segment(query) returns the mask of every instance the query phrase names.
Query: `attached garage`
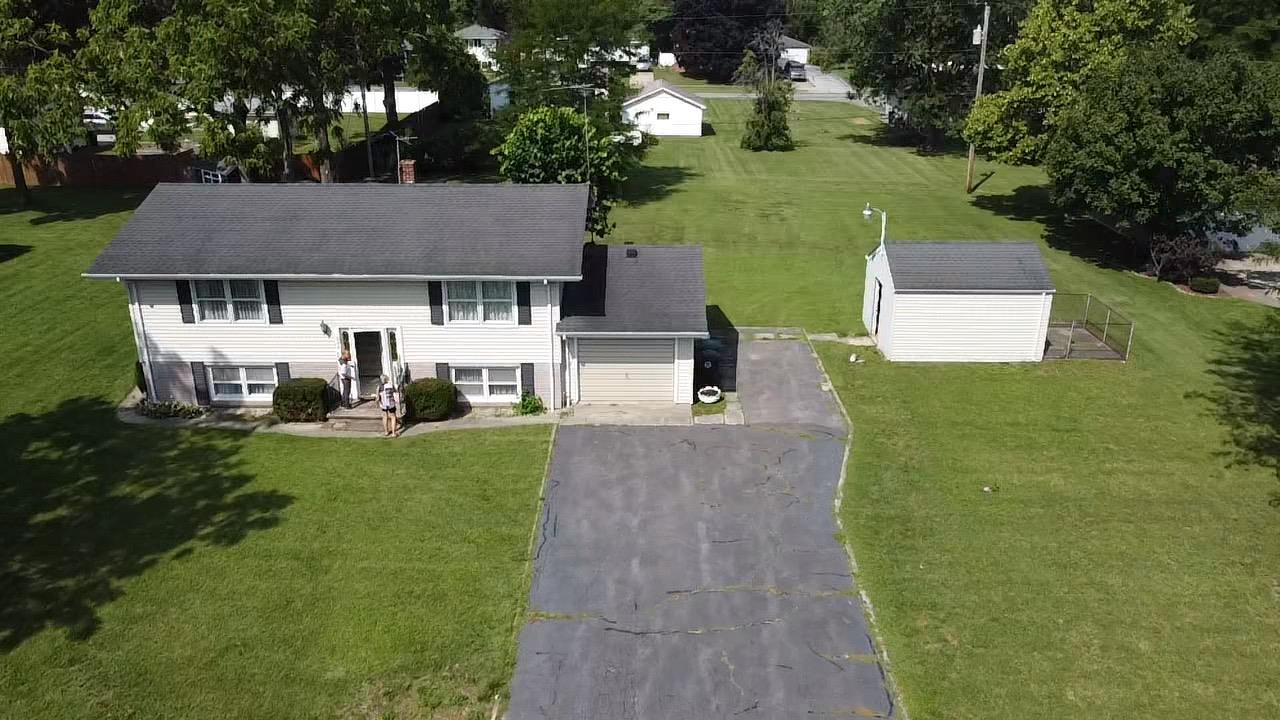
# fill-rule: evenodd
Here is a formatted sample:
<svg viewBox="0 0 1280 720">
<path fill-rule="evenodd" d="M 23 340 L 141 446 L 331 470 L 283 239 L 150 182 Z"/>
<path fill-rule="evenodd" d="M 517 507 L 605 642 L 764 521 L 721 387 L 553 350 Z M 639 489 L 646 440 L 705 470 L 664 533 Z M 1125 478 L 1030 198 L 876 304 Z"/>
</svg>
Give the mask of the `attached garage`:
<svg viewBox="0 0 1280 720">
<path fill-rule="evenodd" d="M 566 364 L 565 386 L 570 403 L 630 404 L 639 403 L 693 403 L 693 356 L 695 340 L 708 337 L 701 247 L 680 246 L 588 245 L 584 250 L 583 281 L 566 287 L 561 320 L 556 328 L 563 341 Z"/>
<path fill-rule="evenodd" d="M 577 342 L 577 358 L 581 388 L 578 399 L 582 402 L 624 403 L 637 402 L 670 402 L 674 401 L 675 375 L 675 339 L 581 338 Z"/>
<path fill-rule="evenodd" d="M 1055 289 L 1038 246 L 1029 243 L 967 242 L 885 242 L 868 256 L 863 306 L 863 323 L 886 358 L 893 361 L 1037 362 L 1043 359 Z"/>
</svg>

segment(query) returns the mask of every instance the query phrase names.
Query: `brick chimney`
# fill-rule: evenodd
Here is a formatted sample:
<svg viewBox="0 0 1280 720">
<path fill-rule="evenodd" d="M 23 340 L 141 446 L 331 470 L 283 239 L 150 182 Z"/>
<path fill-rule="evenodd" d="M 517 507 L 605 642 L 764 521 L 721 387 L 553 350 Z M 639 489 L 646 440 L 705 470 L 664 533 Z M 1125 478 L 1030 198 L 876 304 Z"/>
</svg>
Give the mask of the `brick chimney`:
<svg viewBox="0 0 1280 720">
<path fill-rule="evenodd" d="M 404 159 L 399 162 L 399 176 L 401 184 L 412 184 L 416 182 L 416 162 L 411 159 Z"/>
</svg>

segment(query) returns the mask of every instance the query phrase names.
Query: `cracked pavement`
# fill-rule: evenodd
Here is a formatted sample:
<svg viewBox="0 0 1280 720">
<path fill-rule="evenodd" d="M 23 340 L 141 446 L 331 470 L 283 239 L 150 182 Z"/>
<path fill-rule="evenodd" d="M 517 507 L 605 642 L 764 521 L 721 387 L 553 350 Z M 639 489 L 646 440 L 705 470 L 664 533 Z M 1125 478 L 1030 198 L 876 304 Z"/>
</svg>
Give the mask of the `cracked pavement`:
<svg viewBox="0 0 1280 720">
<path fill-rule="evenodd" d="M 829 394 L 814 395 L 818 404 L 799 413 L 762 393 L 751 403 L 745 395 L 776 373 L 804 372 L 816 390 L 822 379 L 804 343 L 751 342 L 740 351 L 739 386 L 751 426 L 631 427 L 562 427 L 557 435 L 535 563 L 529 621 L 522 630 L 508 718 L 625 719 L 892 717 L 893 706 L 853 584 L 847 556 L 836 538 L 832 504 L 844 451 L 844 426 Z"/>
</svg>

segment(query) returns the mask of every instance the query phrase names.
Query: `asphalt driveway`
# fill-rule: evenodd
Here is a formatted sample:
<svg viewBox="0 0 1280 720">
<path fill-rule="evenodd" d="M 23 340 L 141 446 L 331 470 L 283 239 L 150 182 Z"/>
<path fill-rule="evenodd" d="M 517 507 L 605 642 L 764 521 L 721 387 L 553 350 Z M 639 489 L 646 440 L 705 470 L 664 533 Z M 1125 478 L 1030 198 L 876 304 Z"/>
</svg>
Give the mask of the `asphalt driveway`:
<svg viewBox="0 0 1280 720">
<path fill-rule="evenodd" d="M 890 717 L 893 709 L 852 582 L 846 553 L 836 540 L 832 504 L 844 451 L 839 416 L 787 412 L 766 400 L 754 404 L 758 426 L 626 427 L 562 427 L 556 439 L 543 524 L 537 544 L 529 623 L 523 628 L 508 718 L 628 719 Z M 748 421 L 752 423 L 751 385 L 769 374 L 759 368 L 797 363 L 817 391 L 820 378 L 804 343 L 746 343 L 739 351 L 739 387 Z"/>
</svg>

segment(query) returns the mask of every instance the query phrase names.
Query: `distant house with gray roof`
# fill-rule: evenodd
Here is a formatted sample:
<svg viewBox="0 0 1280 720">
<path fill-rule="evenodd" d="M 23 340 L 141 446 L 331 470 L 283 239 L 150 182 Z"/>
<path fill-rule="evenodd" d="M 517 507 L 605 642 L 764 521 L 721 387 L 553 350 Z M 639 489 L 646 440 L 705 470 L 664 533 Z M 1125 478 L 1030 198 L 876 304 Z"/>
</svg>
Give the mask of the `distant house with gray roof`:
<svg viewBox="0 0 1280 720">
<path fill-rule="evenodd" d="M 475 24 L 471 24 L 454 32 L 454 36 L 460 39 L 464 44 L 467 50 L 479 63 L 483 69 L 498 71 L 498 64 L 496 58 L 496 52 L 499 45 L 505 42 L 508 36 L 504 31 Z"/>
<path fill-rule="evenodd" d="M 276 386 L 294 377 L 323 378 L 338 388 L 338 356 L 349 352 L 358 375 L 349 399 L 357 403 L 372 396 L 383 375 L 400 381 L 433 376 L 453 381 L 464 403 L 505 407 L 532 392 L 551 410 L 580 402 L 693 402 L 693 341 L 707 336 L 701 248 L 613 246 L 584 243 L 589 189 L 584 185 L 190 184 L 158 184 L 84 276 L 121 282 L 126 288 L 135 341 L 150 399 L 218 406 L 270 406 Z M 371 231 L 368 218 L 381 219 Z"/>
</svg>

